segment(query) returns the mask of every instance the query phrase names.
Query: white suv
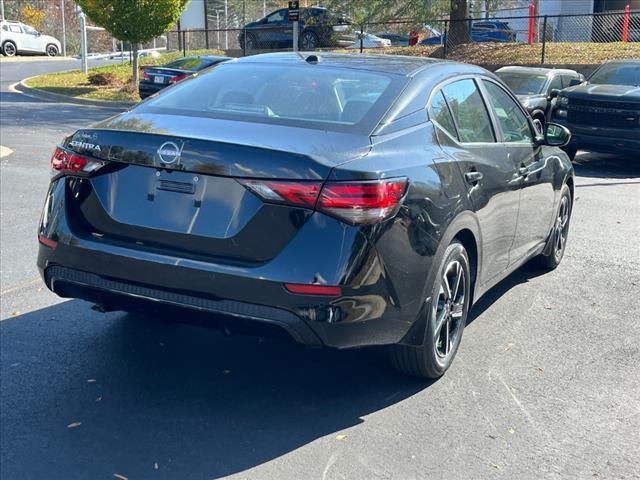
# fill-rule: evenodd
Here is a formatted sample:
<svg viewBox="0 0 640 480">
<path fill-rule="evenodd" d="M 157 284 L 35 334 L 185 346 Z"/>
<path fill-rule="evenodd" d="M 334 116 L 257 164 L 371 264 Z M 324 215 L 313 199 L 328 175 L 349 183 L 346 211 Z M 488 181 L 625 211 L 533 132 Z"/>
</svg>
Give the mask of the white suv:
<svg viewBox="0 0 640 480">
<path fill-rule="evenodd" d="M 55 38 L 47 35 L 43 35 L 31 27 L 20 22 L 6 21 L 0 21 L 0 50 L 4 56 L 14 56 L 19 53 L 43 53 L 49 56 L 55 56 L 59 54 L 61 50 L 61 43 Z"/>
</svg>

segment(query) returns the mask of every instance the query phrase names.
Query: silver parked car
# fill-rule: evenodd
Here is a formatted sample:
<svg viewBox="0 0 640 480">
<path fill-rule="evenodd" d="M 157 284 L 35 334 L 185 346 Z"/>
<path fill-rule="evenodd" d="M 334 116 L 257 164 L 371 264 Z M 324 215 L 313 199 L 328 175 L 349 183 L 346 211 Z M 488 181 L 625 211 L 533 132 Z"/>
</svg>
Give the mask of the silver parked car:
<svg viewBox="0 0 640 480">
<path fill-rule="evenodd" d="M 57 56 L 61 51 L 61 43 L 54 37 L 42 34 L 33 28 L 23 23 L 4 20 L 0 22 L 0 49 L 3 55 L 8 56 L 14 56 L 20 53 L 45 54 L 49 56 Z"/>
</svg>

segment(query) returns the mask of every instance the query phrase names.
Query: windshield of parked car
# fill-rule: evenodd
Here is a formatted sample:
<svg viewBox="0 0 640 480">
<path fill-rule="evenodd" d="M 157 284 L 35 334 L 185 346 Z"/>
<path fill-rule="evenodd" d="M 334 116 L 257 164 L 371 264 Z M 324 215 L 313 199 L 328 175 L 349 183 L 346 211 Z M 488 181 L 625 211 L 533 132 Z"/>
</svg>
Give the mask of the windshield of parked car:
<svg viewBox="0 0 640 480">
<path fill-rule="evenodd" d="M 229 119 L 344 131 L 373 128 L 405 83 L 404 77 L 368 71 L 318 66 L 314 65 L 287 66 L 280 64 L 238 63 L 223 63 L 215 70 L 180 84 L 158 97 L 145 103 L 142 108 L 153 112 Z"/>
<path fill-rule="evenodd" d="M 169 68 L 187 70 L 192 70 L 197 71 L 205 68 L 215 63 L 215 61 L 211 59 L 200 57 L 186 57 L 166 64 L 164 67 Z"/>
<path fill-rule="evenodd" d="M 533 95 L 542 93 L 545 84 L 547 79 L 546 75 L 516 73 L 510 72 L 496 72 L 500 79 L 510 87 L 513 92 L 519 95 Z"/>
<path fill-rule="evenodd" d="M 589 83 L 594 84 L 608 84 L 617 85 L 640 86 L 640 64 L 605 64 L 596 71 L 589 80 Z"/>
</svg>

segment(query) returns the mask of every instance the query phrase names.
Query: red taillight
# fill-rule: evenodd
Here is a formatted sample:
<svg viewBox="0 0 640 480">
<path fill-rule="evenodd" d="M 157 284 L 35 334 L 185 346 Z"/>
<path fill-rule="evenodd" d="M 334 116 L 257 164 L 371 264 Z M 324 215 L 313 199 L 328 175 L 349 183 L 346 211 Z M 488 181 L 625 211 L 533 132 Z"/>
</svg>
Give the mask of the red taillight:
<svg viewBox="0 0 640 480">
<path fill-rule="evenodd" d="M 176 83 L 190 76 L 190 74 L 181 74 L 171 77 L 170 76 L 169 82 L 172 83 Z"/>
<path fill-rule="evenodd" d="M 302 182 L 280 181 L 242 180 L 240 182 L 263 199 L 270 202 L 283 203 L 310 208 L 314 207 L 321 189 L 321 182 Z"/>
<path fill-rule="evenodd" d="M 315 209 L 327 213 L 351 224 L 369 224 L 384 220 L 396 214 L 400 206 L 406 190 L 407 178 L 393 178 L 375 181 L 353 182 L 328 182 L 323 185 L 319 182 L 268 181 L 258 180 L 241 180 L 240 182 L 267 202 L 281 203 Z"/>
<path fill-rule="evenodd" d="M 57 248 L 58 244 L 56 241 L 49 239 L 43 235 L 39 235 L 38 238 L 39 243 L 53 250 Z"/>
<path fill-rule="evenodd" d="M 286 290 L 291 293 L 305 295 L 341 296 L 341 288 L 336 286 L 330 286 L 311 284 L 292 284 L 288 283 L 284 285 Z"/>
<path fill-rule="evenodd" d="M 142 78 L 145 80 L 150 80 L 150 78 L 149 74 L 145 71 L 143 71 L 142 74 Z"/>
<path fill-rule="evenodd" d="M 396 178 L 370 182 L 329 182 L 325 184 L 317 203 L 316 209 L 330 214 L 352 224 L 369 224 L 384 220 L 396 214 L 400 206 L 406 190 L 407 178 Z"/>
<path fill-rule="evenodd" d="M 64 149 L 60 147 L 57 147 L 51 159 L 51 167 L 54 171 L 73 173 L 89 173 L 96 170 L 105 164 L 103 161 L 95 160 L 89 158 Z"/>
</svg>

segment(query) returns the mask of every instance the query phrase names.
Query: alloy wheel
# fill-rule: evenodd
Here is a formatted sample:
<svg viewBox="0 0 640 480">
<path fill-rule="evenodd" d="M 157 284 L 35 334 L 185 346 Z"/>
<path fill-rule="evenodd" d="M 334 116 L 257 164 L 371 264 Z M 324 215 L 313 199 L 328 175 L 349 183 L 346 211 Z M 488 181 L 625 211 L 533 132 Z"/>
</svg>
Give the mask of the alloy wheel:
<svg viewBox="0 0 640 480">
<path fill-rule="evenodd" d="M 465 293 L 467 280 L 464 269 L 459 260 L 454 260 L 447 265 L 442 276 L 438 297 L 434 305 L 435 328 L 434 333 L 434 345 L 437 361 L 444 365 L 455 348 L 463 327 L 466 297 Z"/>
<path fill-rule="evenodd" d="M 3 48 L 4 54 L 7 56 L 14 56 L 16 53 L 16 48 L 13 44 L 9 42 L 10 43 L 6 43 Z"/>
<path fill-rule="evenodd" d="M 554 228 L 555 229 L 554 238 L 554 254 L 558 259 L 562 256 L 565 246 L 568 232 L 569 216 L 570 215 L 569 200 L 566 196 L 562 196 L 560 205 Z"/>
<path fill-rule="evenodd" d="M 307 50 L 312 50 L 317 48 L 318 40 L 317 42 L 317 37 L 311 32 L 307 32 L 302 36 L 301 41 L 301 45 L 302 49 Z"/>
<path fill-rule="evenodd" d="M 53 57 L 57 55 L 58 51 L 56 47 L 52 45 L 50 45 L 47 49 L 47 55 L 51 57 Z"/>
</svg>

